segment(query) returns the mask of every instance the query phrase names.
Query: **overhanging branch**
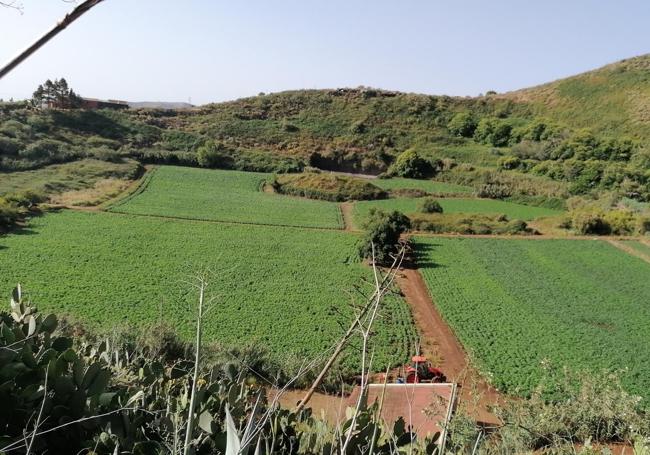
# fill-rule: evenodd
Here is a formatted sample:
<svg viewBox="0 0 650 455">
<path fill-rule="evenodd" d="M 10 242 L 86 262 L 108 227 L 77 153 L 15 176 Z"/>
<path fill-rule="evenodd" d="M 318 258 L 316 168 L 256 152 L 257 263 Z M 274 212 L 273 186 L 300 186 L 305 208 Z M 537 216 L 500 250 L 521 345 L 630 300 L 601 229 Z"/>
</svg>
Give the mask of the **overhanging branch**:
<svg viewBox="0 0 650 455">
<path fill-rule="evenodd" d="M 104 0 L 86 0 L 69 13 L 49 31 L 34 43 L 0 69 L 0 79 L 2 78 L 32 54 L 82 15 L 93 7 L 102 2 Z M 9 2 L 10 6 L 13 2 Z"/>
</svg>

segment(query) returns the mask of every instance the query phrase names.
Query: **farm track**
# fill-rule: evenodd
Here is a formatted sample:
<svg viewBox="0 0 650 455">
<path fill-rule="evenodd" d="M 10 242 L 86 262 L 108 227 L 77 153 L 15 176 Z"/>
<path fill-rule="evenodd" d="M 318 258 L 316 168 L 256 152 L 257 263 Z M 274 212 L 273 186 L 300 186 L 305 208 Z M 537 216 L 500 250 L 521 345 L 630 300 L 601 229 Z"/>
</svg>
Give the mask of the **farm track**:
<svg viewBox="0 0 650 455">
<path fill-rule="evenodd" d="M 606 241 L 617 248 L 631 255 L 641 259 L 650 264 L 650 256 L 642 253 L 642 252 L 634 250 L 634 249 L 626 245 L 622 242 L 618 240 L 612 239 L 607 239 Z M 648 244 L 647 241 L 640 241 L 643 243 Z"/>
<path fill-rule="evenodd" d="M 434 359 L 440 359 L 439 366 L 448 378 L 453 381 L 461 384 L 461 392 L 460 397 L 469 412 L 477 421 L 489 424 L 499 424 L 499 420 L 488 410 L 489 406 L 504 402 L 504 397 L 484 380 L 476 370 L 471 366 L 467 355 L 462 346 L 450 328 L 437 310 L 424 281 L 418 270 L 411 265 L 406 265 L 397 280 L 407 302 L 411 308 L 414 320 L 422 339 L 422 352 Z"/>
<path fill-rule="evenodd" d="M 353 210 L 354 206 L 352 202 L 342 202 L 339 206 L 344 226 L 344 231 L 355 232 L 359 232 L 354 223 Z"/>
</svg>

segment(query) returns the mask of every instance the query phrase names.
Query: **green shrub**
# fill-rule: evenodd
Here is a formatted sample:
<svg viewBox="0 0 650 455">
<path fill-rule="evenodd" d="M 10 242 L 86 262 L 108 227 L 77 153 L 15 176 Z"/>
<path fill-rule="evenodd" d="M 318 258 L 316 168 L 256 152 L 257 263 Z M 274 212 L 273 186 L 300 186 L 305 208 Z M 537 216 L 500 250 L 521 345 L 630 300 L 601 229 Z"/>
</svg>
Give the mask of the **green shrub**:
<svg viewBox="0 0 650 455">
<path fill-rule="evenodd" d="M 505 156 L 507 157 L 502 157 L 498 159 L 497 165 L 502 169 L 507 170 L 511 170 L 519 168 L 523 162 L 517 157 L 513 156 Z"/>
<path fill-rule="evenodd" d="M 400 238 L 403 233 L 410 229 L 411 225 L 409 218 L 397 211 L 387 212 L 373 208 L 370 210 L 368 218 L 363 227 L 366 233 L 361 241 L 359 248 L 359 254 L 362 259 L 372 259 L 374 246 L 375 261 L 379 264 L 388 264 L 392 262 L 394 256 L 399 250 Z"/>
<path fill-rule="evenodd" d="M 196 149 L 203 141 L 201 137 L 195 134 L 176 130 L 167 130 L 162 132 L 161 145 L 164 149 L 170 150 L 191 151 Z"/>
<path fill-rule="evenodd" d="M 196 155 L 199 166 L 209 168 L 228 168 L 229 156 L 228 158 L 227 149 L 221 142 L 212 141 L 199 147 Z"/>
<path fill-rule="evenodd" d="M 410 215 L 411 226 L 413 230 L 435 233 L 439 234 L 448 233 L 472 235 L 503 234 L 532 234 L 536 232 L 528 227 L 527 223 L 521 220 L 510 220 L 503 214 L 494 215 L 484 214 L 450 213 L 422 213 Z"/>
<path fill-rule="evenodd" d="M 439 161 L 433 162 L 421 156 L 414 149 L 409 149 L 400 154 L 390 168 L 388 172 L 391 176 L 395 176 L 411 178 L 429 178 L 435 176 L 442 168 L 442 163 Z"/>
<path fill-rule="evenodd" d="M 454 115 L 451 119 L 447 125 L 448 130 L 449 128 L 450 133 L 456 136 L 471 138 L 474 134 L 477 124 L 474 118 L 471 113 L 467 112 L 462 112 Z"/>
<path fill-rule="evenodd" d="M 512 127 L 510 124 L 503 122 L 498 122 L 490 138 L 490 142 L 492 146 L 499 147 L 503 147 L 508 145 L 510 141 L 510 137 L 512 129 Z"/>
<path fill-rule="evenodd" d="M 637 218 L 636 230 L 639 234 L 644 235 L 648 233 L 650 233 L 650 216 L 644 215 L 639 215 Z"/>
<path fill-rule="evenodd" d="M 510 197 L 512 194 L 512 190 L 508 185 L 496 183 L 487 183 L 482 185 L 477 189 L 475 193 L 476 197 L 482 198 L 499 199 L 504 199 Z"/>
<path fill-rule="evenodd" d="M 427 197 L 422 200 L 420 204 L 419 211 L 423 213 L 443 213 L 443 208 L 435 198 Z"/>
<path fill-rule="evenodd" d="M 60 141 L 51 139 L 41 139 L 30 144 L 18 154 L 23 157 L 32 160 L 43 160 L 56 158 L 66 145 L 66 144 Z"/>
<path fill-rule="evenodd" d="M 605 235 L 609 234 L 611 230 L 604 218 L 604 214 L 600 211 L 585 209 L 574 211 L 571 215 L 571 226 L 576 233 L 584 235 L 590 234 Z"/>
<path fill-rule="evenodd" d="M 18 140 L 0 136 L 0 155 L 13 156 L 17 155 L 22 145 Z"/>
<path fill-rule="evenodd" d="M 612 210 L 605 213 L 603 218 L 604 222 L 608 225 L 610 233 L 616 235 L 632 235 L 637 229 L 637 221 L 634 215 L 631 211 L 623 210 Z"/>
<path fill-rule="evenodd" d="M 86 140 L 86 144 L 91 148 L 107 147 L 113 150 L 117 149 L 122 145 L 119 141 L 112 139 L 105 138 L 100 136 L 91 136 Z"/>
<path fill-rule="evenodd" d="M 108 162 L 117 163 L 122 161 L 122 157 L 119 151 L 113 149 L 106 146 L 101 146 L 99 147 L 93 148 L 88 151 L 89 156 L 91 156 L 99 160 Z"/>
</svg>

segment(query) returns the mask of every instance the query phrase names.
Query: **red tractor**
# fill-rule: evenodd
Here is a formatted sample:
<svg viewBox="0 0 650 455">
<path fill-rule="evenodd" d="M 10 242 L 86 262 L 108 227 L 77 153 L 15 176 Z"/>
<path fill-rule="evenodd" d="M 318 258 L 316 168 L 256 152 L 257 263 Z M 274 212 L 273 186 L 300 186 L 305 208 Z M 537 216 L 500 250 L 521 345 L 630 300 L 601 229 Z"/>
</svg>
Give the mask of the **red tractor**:
<svg viewBox="0 0 650 455">
<path fill-rule="evenodd" d="M 405 375 L 406 383 L 443 383 L 447 381 L 447 379 L 440 369 L 433 367 L 429 361 L 423 356 L 416 355 L 412 357 L 412 364 L 405 367 Z"/>
</svg>

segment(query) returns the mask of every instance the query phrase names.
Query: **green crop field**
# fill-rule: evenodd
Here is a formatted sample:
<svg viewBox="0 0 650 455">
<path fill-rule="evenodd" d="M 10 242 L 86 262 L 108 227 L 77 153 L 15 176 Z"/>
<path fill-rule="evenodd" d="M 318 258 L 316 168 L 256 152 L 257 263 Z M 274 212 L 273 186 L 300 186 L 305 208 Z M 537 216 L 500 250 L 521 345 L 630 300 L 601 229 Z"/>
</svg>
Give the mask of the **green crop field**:
<svg viewBox="0 0 650 455">
<path fill-rule="evenodd" d="M 470 193 L 474 190 L 469 187 L 450 183 L 438 182 L 431 180 L 425 180 L 402 178 L 391 178 L 389 179 L 375 179 L 371 180 L 371 183 L 385 190 L 417 189 L 433 193 Z"/>
<path fill-rule="evenodd" d="M 143 327 L 162 318 L 168 321 L 186 338 L 192 331 L 196 296 L 186 282 L 197 269 L 207 267 L 214 273 L 209 294 L 216 298 L 206 318 L 205 335 L 208 340 L 230 345 L 257 340 L 278 356 L 291 352 L 309 359 L 323 353 L 342 332 L 339 322 L 346 326 L 353 313 L 348 303 L 353 284 L 359 284 L 362 277 L 370 278 L 371 271 L 356 259 L 356 236 L 345 232 L 304 230 L 291 228 L 210 223 L 115 214 L 65 211 L 35 219 L 29 229 L 0 238 L 0 294 L 8 296 L 13 286 L 20 281 L 40 309 L 70 315 L 96 329 L 108 330 L 112 327 L 128 324 Z M 408 307 L 402 299 L 390 297 L 377 328 L 376 365 L 404 361 L 410 351 L 413 329 Z M 347 360 L 358 362 L 356 357 Z"/>
<path fill-rule="evenodd" d="M 510 219 L 532 220 L 539 217 L 557 215 L 559 211 L 546 208 L 529 206 L 505 201 L 486 199 L 458 198 L 440 198 L 438 200 L 445 213 L 469 213 L 492 214 L 504 214 Z M 354 208 L 355 225 L 360 225 L 367 216 L 371 208 L 376 208 L 384 210 L 397 210 L 407 214 L 417 212 L 422 199 L 416 198 L 396 198 L 372 201 L 362 201 L 355 203 Z"/>
<path fill-rule="evenodd" d="M 647 244 L 639 241 L 625 241 L 624 244 L 629 247 L 638 252 L 645 255 L 650 256 L 650 245 Z"/>
<path fill-rule="evenodd" d="M 270 178 L 270 174 L 234 171 L 213 170 L 168 166 L 163 166 L 156 170 L 142 192 L 137 193 L 109 209 L 113 212 L 193 219 L 245 223 L 323 228 L 342 228 L 342 221 L 338 205 L 330 202 L 303 199 L 265 193 L 260 190 L 261 183 L 266 179 Z"/>
<path fill-rule="evenodd" d="M 594 371 L 628 369 L 622 380 L 628 390 L 650 399 L 650 358 L 646 355 L 650 350 L 650 265 L 603 241 L 548 240 L 451 239 L 416 238 L 416 249 L 422 273 L 436 305 L 477 364 L 499 389 L 515 393 L 528 393 L 540 382 L 542 361 L 547 360 L 556 368 L 567 367 Z"/>
</svg>

